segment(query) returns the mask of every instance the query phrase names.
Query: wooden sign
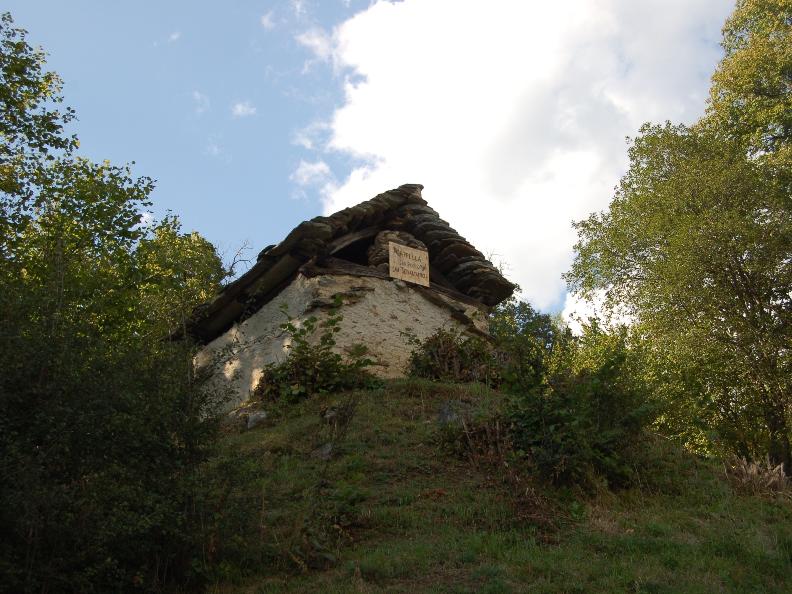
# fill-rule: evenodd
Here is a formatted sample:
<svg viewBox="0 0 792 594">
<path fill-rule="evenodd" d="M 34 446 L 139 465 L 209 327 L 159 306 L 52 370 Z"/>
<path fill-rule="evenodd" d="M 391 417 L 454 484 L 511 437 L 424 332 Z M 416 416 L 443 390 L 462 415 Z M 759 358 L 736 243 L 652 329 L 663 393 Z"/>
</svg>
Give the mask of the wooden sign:
<svg viewBox="0 0 792 594">
<path fill-rule="evenodd" d="M 428 287 L 430 286 L 429 273 L 429 265 L 428 252 L 423 250 L 412 248 L 399 244 L 393 242 L 389 242 L 389 272 L 391 277 L 418 284 Z"/>
</svg>

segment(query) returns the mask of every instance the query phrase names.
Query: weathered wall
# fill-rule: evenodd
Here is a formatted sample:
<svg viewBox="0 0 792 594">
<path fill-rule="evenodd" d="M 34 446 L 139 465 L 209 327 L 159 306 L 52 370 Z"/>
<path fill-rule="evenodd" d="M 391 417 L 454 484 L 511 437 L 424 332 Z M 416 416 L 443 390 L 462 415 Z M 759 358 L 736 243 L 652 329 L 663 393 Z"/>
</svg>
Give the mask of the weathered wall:
<svg viewBox="0 0 792 594">
<path fill-rule="evenodd" d="M 485 310 L 453 299 L 435 291 L 431 300 L 408 284 L 397 280 L 345 275 L 327 275 L 308 278 L 300 274 L 292 283 L 251 317 L 236 325 L 207 345 L 196 357 L 196 366 L 214 365 L 214 381 L 231 386 L 234 395 L 231 405 L 236 406 L 247 400 L 257 383 L 266 364 L 284 359 L 288 354 L 289 337 L 278 327 L 286 320 L 280 306 L 285 303 L 289 313 L 299 323 L 312 315 L 322 320 L 336 293 L 344 296 L 341 329 L 335 336 L 339 353 L 356 344 L 365 344 L 369 349 L 370 357 L 378 362 L 371 371 L 382 377 L 398 377 L 404 374 L 411 349 L 401 332 L 407 330 L 420 339 L 428 337 L 440 327 L 468 329 L 459 317 L 460 313 L 482 331 L 486 331 L 487 324 Z"/>
</svg>

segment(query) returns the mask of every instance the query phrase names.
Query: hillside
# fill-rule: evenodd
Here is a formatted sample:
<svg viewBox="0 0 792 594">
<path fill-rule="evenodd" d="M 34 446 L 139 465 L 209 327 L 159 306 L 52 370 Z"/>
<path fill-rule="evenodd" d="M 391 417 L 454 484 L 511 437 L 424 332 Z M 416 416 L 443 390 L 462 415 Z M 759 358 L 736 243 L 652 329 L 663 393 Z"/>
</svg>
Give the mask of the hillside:
<svg viewBox="0 0 792 594">
<path fill-rule="evenodd" d="M 640 470 L 642 487 L 614 493 L 604 488 L 594 494 L 554 489 L 532 482 L 528 470 L 508 463 L 501 427 L 488 421 L 503 403 L 500 395 L 480 387 L 404 380 L 374 391 L 327 395 L 273 411 L 265 423 L 249 431 L 229 432 L 212 464 L 217 488 L 225 491 L 223 509 L 217 509 L 216 548 L 207 552 L 222 570 L 210 590 L 217 593 L 316 592 L 786 592 L 792 590 L 792 506 L 788 500 L 735 495 L 719 467 L 679 451 L 657 438 L 652 465 Z"/>
</svg>

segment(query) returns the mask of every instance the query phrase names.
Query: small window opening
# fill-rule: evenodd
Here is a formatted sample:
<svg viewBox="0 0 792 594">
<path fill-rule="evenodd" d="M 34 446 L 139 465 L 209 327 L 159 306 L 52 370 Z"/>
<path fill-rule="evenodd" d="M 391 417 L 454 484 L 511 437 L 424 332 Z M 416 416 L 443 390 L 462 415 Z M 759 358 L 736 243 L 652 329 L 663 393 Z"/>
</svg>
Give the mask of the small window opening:
<svg viewBox="0 0 792 594">
<path fill-rule="evenodd" d="M 334 254 L 333 257 L 341 259 L 364 266 L 368 266 L 368 249 L 374 244 L 374 237 L 362 239 L 343 248 Z"/>
</svg>

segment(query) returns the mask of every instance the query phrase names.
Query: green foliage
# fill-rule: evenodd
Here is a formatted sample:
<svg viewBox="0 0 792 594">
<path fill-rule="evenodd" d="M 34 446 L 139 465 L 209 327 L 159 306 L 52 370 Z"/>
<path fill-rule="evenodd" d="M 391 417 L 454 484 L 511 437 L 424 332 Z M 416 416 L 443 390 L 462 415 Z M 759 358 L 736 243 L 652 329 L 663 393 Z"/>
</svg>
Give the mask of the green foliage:
<svg viewBox="0 0 792 594">
<path fill-rule="evenodd" d="M 636 331 L 649 338 L 644 355 L 656 391 L 668 404 L 657 426 L 698 452 L 737 455 L 760 461 L 766 455 L 792 473 L 792 360 L 790 356 L 792 296 L 792 200 L 792 154 L 790 150 L 792 71 L 792 3 L 788 0 L 739 0 L 723 31 L 725 55 L 714 76 L 706 117 L 692 127 L 645 125 L 630 147 L 630 166 L 608 210 L 578 223 L 577 257 L 567 278 L 572 288 L 588 294 L 604 289 L 610 305 L 625 306 L 636 319 Z"/>
<path fill-rule="evenodd" d="M 571 339 L 571 334 L 568 328 L 547 314 L 538 313 L 528 302 L 518 300 L 514 297 L 496 308 L 490 319 L 490 331 L 497 346 L 503 381 L 503 388 L 509 392 L 532 390 L 543 383 L 548 372 L 548 367 L 555 353 L 563 349 Z"/>
<path fill-rule="evenodd" d="M 550 362 L 546 383 L 531 391 L 519 393 L 512 398 L 508 417 L 512 424 L 511 438 L 516 449 L 530 460 L 544 477 L 556 483 L 591 487 L 602 477 L 610 486 L 623 487 L 632 483 L 635 477 L 634 463 L 639 459 L 646 436 L 645 430 L 654 418 L 655 411 L 640 380 L 629 344 L 626 330 L 607 332 L 592 322 L 585 326 L 583 335 L 560 354 L 561 361 Z"/>
<path fill-rule="evenodd" d="M 590 487 L 603 479 L 612 486 L 624 487 L 635 479 L 633 465 L 642 453 L 648 427 L 656 415 L 656 407 L 649 402 L 650 388 L 644 380 L 638 343 L 625 328 L 607 331 L 594 320 L 585 326 L 582 337 L 573 337 L 569 329 L 546 314 L 537 313 L 528 303 L 511 300 L 494 311 L 491 322 L 494 345 L 458 332 L 441 329 L 422 342 L 412 337 L 415 348 L 410 358 L 410 375 L 438 381 L 468 382 L 476 381 L 497 387 L 511 395 L 504 425 L 509 427 L 507 440 L 518 456 L 524 458 L 544 477 L 554 483 Z M 468 427 L 461 438 L 469 445 L 476 432 Z M 499 444 L 495 449 L 501 451 L 505 446 Z"/>
<path fill-rule="evenodd" d="M 440 328 L 422 342 L 414 335 L 407 333 L 408 342 L 414 347 L 409 360 L 407 372 L 410 376 L 442 381 L 469 382 L 477 381 L 491 386 L 500 384 L 499 367 L 495 350 L 491 344 L 480 338 L 468 335 L 459 330 Z"/>
<path fill-rule="evenodd" d="M 138 319 L 141 329 L 163 335 L 178 329 L 186 335 L 184 324 L 197 304 L 208 302 L 216 293 L 226 273 L 213 245 L 196 232 L 182 233 L 180 219 L 171 215 L 152 226 L 140 241 L 135 251 L 136 264 L 143 276 L 140 282 L 141 301 L 145 306 Z"/>
<path fill-rule="evenodd" d="M 219 260 L 211 247 L 179 232 L 175 218 L 150 228 L 140 224 L 152 186 L 151 179 L 133 177 L 130 169 L 72 156 L 77 140 L 61 134 L 72 113 L 52 110 L 51 103 L 60 101 L 58 77 L 43 70 L 43 52 L 31 48 L 5 14 L 0 27 L 0 98 L 4 107 L 0 125 L 0 321 L 0 475 L 0 592 L 113 592 L 155 590 L 175 581 L 192 588 L 200 582 L 202 532 L 194 509 L 201 487 L 195 473 L 210 451 L 216 431 L 214 394 L 202 390 L 192 373 L 192 345 L 165 341 L 172 325 L 197 303 L 196 285 L 213 292 L 219 280 Z M 201 244 L 194 253 L 176 247 L 192 242 Z"/>
<path fill-rule="evenodd" d="M 187 353 L 178 345 L 163 345 L 159 351 L 145 345 L 120 348 L 98 337 L 76 338 L 68 345 L 56 339 L 48 349 L 34 337 L 28 337 L 14 357 L 3 343 L 3 361 L 10 363 L 0 389 L 3 437 L 0 443 L 0 467 L 6 480 L 0 492 L 2 507 L 0 522 L 4 536 L 0 551 L 0 571 L 6 591 L 128 591 L 154 588 L 159 584 L 190 579 L 193 551 L 198 549 L 198 527 L 186 512 L 198 486 L 192 482 L 194 469 L 206 455 L 214 430 L 207 397 L 185 382 Z"/>
<path fill-rule="evenodd" d="M 0 380 L 0 468 L 7 479 L 1 488 L 2 572 L 9 591 L 120 591 L 154 587 L 177 578 L 183 580 L 192 572 L 190 561 L 198 531 L 186 510 L 194 493 L 193 472 L 206 455 L 214 433 L 211 395 L 201 391 L 191 375 L 192 348 L 189 344 L 165 342 L 160 324 L 145 334 L 138 332 L 145 294 L 134 252 L 138 216 L 132 214 L 137 186 L 116 186 L 102 205 L 107 213 L 129 212 L 129 218 L 92 216 L 95 183 L 69 189 L 69 210 L 50 208 L 30 225 L 12 263 L 4 262 L 0 293 L 0 308 L 4 320 L 0 351 L 4 371 Z M 103 187 L 111 181 L 102 176 L 96 182 Z"/>
<path fill-rule="evenodd" d="M 0 204 L 5 216 L 0 221 L 0 251 L 5 251 L 7 243 L 15 241 L 18 228 L 31 214 L 36 205 L 35 192 L 43 183 L 36 176 L 43 163 L 53 160 L 57 154 L 68 154 L 77 147 L 76 137 L 63 135 L 64 126 L 74 118 L 74 112 L 69 107 L 62 111 L 55 108 L 62 100 L 61 92 L 62 83 L 57 74 L 45 71 L 45 53 L 40 49 L 31 47 L 26 40 L 26 31 L 15 27 L 11 16 L 8 12 L 0 14 L 0 105 L 2 109 L 0 120 Z"/>
<path fill-rule="evenodd" d="M 724 25 L 723 46 L 726 54 L 713 77 L 708 114 L 712 124 L 744 143 L 755 154 L 779 167 L 779 171 L 790 181 L 789 168 L 792 164 L 792 59 L 792 2 L 788 0 L 739 0 L 733 13 Z"/>
<path fill-rule="evenodd" d="M 651 338 L 648 354 L 659 378 L 663 378 L 668 396 L 692 413 L 687 423 L 700 421 L 706 430 L 690 429 L 709 440 L 713 448 L 722 447 L 740 454 L 761 457 L 768 451 L 775 462 L 791 463 L 789 414 L 792 409 L 792 360 L 788 346 L 792 337 L 789 313 L 792 307 L 792 203 L 777 176 L 757 162 L 747 159 L 741 147 L 719 137 L 680 126 L 645 127 L 630 149 L 631 166 L 607 212 L 595 214 L 577 224 L 579 236 L 576 259 L 568 276 L 572 288 L 588 293 L 605 288 L 610 303 L 626 305 L 636 318 L 638 331 Z"/>
<path fill-rule="evenodd" d="M 792 45 L 792 3 L 788 0 L 740 0 L 725 26 L 723 44 L 726 54 L 713 78 L 708 115 L 692 127 L 645 125 L 630 147 L 630 165 L 607 212 L 596 213 L 576 225 L 579 236 L 576 259 L 567 278 L 572 289 L 588 294 L 604 290 L 609 305 L 625 307 L 634 316 L 636 332 L 648 338 L 645 363 L 657 392 L 668 404 L 657 425 L 699 452 L 741 455 L 758 461 L 766 455 L 792 473 L 792 323 L 792 199 L 792 161 L 790 157 Z"/>
<path fill-rule="evenodd" d="M 405 333 L 413 349 L 408 368 L 410 376 L 443 381 L 470 382 L 476 381 L 508 391 L 530 390 L 542 383 L 547 373 L 547 365 L 554 351 L 561 349 L 571 338 L 569 330 L 546 314 L 539 313 L 527 302 L 512 298 L 496 308 L 490 317 L 490 341 L 456 330 L 440 329 L 423 341 L 418 340 L 413 334 Z"/>
<path fill-rule="evenodd" d="M 320 321 L 314 315 L 299 323 L 290 316 L 284 303 L 281 309 L 288 320 L 279 326 L 290 337 L 289 352 L 284 361 L 266 365 L 253 394 L 255 398 L 267 401 L 284 401 L 293 403 L 317 394 L 371 386 L 376 383 L 366 368 L 374 363 L 367 356 L 367 349 L 361 345 L 350 350 L 348 362 L 334 350 L 336 345 L 335 334 L 340 331 L 340 324 L 343 318 L 339 312 L 342 300 L 338 297 L 333 308 L 324 320 Z M 321 330 L 317 340 L 314 335 Z"/>
</svg>

